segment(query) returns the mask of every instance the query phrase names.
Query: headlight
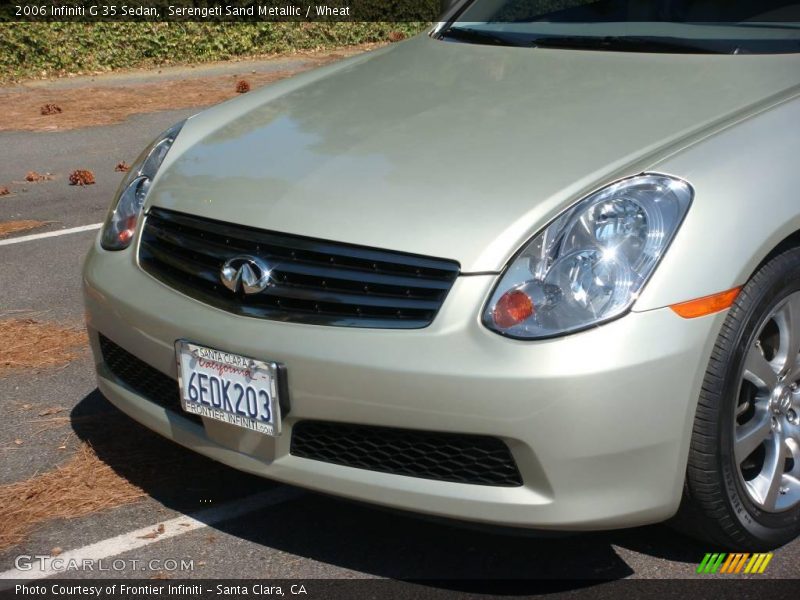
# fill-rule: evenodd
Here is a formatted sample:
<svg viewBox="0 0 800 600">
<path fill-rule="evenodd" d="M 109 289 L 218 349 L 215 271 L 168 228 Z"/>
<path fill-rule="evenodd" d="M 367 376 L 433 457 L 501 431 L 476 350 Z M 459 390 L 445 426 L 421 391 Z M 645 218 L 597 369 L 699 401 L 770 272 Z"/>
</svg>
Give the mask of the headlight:
<svg viewBox="0 0 800 600">
<path fill-rule="evenodd" d="M 163 133 L 150 144 L 134 163 L 119 188 L 104 225 L 101 240 L 102 247 L 107 250 L 121 250 L 127 248 L 131 243 L 143 205 L 151 183 L 174 141 L 185 123 L 180 122 Z"/>
<path fill-rule="evenodd" d="M 531 240 L 511 262 L 496 288 L 483 313 L 483 323 L 496 332 L 515 338 L 532 339 L 552 337 L 578 331 L 620 317 L 631 308 L 677 231 L 691 203 L 693 191 L 689 184 L 681 180 L 661 175 L 641 175 L 615 183 L 587 197 L 563 213 Z"/>
</svg>

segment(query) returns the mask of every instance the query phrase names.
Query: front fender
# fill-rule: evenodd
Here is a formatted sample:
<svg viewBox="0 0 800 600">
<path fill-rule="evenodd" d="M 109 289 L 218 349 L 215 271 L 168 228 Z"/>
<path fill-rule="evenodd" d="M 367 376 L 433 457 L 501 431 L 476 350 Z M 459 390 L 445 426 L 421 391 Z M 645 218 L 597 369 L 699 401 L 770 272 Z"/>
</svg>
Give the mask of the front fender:
<svg viewBox="0 0 800 600">
<path fill-rule="evenodd" d="M 666 255 L 634 307 L 634 311 L 643 312 L 706 296 L 744 284 L 767 255 L 782 241 L 800 229 L 800 170 L 796 162 L 800 153 L 800 96 L 796 96 L 772 108 L 741 121 L 663 159 L 648 170 L 676 175 L 689 181 L 695 189 L 695 198 L 686 219 Z"/>
</svg>

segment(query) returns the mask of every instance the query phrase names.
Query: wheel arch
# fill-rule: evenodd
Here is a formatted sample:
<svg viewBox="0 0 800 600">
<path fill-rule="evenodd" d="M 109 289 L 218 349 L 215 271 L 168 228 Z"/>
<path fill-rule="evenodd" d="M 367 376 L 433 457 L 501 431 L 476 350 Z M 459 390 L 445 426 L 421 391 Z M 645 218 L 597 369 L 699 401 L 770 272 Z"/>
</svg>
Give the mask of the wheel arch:
<svg viewBox="0 0 800 600">
<path fill-rule="evenodd" d="M 800 247 L 800 228 L 783 239 L 776 245 L 767 254 L 758 264 L 748 278 L 748 280 L 766 264 L 779 255 L 791 249 Z"/>
</svg>

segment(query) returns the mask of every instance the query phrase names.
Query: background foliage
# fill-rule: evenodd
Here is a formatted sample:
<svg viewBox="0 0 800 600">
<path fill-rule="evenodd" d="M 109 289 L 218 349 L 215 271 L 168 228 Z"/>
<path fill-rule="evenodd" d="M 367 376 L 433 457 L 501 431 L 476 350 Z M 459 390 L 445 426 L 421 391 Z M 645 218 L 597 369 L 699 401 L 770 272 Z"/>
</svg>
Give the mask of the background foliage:
<svg viewBox="0 0 800 600">
<path fill-rule="evenodd" d="M 389 23 L 385 22 L 353 23 L 292 23 L 260 22 L 256 23 L 138 22 L 99 22 L 95 23 L 0 23 L 0 81 L 6 82 L 24 79 L 162 65 L 223 60 L 239 57 L 291 52 L 301 50 L 325 49 L 368 42 L 383 42 L 398 38 L 399 34 L 412 35 L 422 30 L 427 23 Z"/>
</svg>

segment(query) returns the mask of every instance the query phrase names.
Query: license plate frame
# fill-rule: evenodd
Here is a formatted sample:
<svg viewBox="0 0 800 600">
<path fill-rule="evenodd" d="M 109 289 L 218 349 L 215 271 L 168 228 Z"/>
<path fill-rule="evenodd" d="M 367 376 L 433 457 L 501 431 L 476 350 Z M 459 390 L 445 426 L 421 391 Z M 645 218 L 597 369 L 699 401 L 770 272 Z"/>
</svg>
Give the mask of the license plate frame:
<svg viewBox="0 0 800 600">
<path fill-rule="evenodd" d="M 272 437 L 280 437 L 285 388 L 285 367 L 280 363 L 261 360 L 181 339 L 174 343 L 181 406 L 184 412 L 232 425 Z M 207 377 L 208 387 L 203 386 L 201 375 Z M 242 389 L 241 394 L 236 396 L 237 384 Z M 212 383 L 213 379 L 217 381 L 216 388 Z M 255 406 L 250 400 L 255 396 Z M 209 395 L 205 402 L 204 392 Z M 193 399 L 193 391 L 197 398 Z"/>
</svg>

